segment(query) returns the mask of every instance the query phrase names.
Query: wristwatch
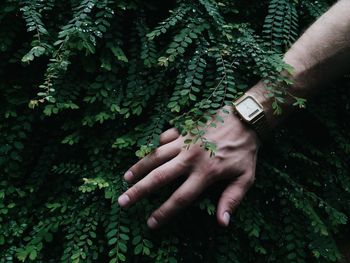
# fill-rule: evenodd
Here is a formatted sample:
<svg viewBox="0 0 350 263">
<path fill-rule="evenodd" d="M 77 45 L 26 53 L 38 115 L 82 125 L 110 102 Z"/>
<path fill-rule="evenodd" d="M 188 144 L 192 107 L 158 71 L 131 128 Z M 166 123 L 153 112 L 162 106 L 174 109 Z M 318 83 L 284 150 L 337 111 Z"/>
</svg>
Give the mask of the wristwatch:
<svg viewBox="0 0 350 263">
<path fill-rule="evenodd" d="M 261 141 L 265 141 L 269 136 L 270 130 L 263 107 L 259 102 L 253 95 L 245 93 L 245 94 L 233 102 L 234 113 L 238 115 L 240 119 L 246 123 L 255 130 L 257 134 Z"/>
</svg>

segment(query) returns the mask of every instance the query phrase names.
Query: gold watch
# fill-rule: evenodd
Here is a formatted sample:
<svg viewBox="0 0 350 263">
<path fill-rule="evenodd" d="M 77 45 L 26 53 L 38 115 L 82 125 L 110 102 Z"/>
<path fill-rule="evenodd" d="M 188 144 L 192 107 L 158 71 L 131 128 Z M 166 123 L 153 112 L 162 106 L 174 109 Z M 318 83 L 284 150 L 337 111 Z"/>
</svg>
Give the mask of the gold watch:
<svg viewBox="0 0 350 263">
<path fill-rule="evenodd" d="M 246 123 L 256 131 L 261 141 L 265 141 L 268 137 L 270 133 L 270 130 L 263 107 L 259 102 L 252 94 L 245 94 L 233 102 L 234 111 L 240 118 L 240 119 Z"/>
</svg>

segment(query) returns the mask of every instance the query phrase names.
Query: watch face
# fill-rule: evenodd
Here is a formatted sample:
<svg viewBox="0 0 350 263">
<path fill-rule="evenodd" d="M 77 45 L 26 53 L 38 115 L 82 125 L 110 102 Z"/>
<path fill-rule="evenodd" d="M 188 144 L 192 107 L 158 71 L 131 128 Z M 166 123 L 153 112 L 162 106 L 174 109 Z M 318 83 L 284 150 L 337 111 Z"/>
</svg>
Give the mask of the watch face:
<svg viewBox="0 0 350 263">
<path fill-rule="evenodd" d="M 247 121 L 251 121 L 253 119 L 263 111 L 262 107 L 251 97 L 247 96 L 241 101 L 237 104 L 236 105 L 236 109 L 242 117 L 243 118 Z"/>
</svg>

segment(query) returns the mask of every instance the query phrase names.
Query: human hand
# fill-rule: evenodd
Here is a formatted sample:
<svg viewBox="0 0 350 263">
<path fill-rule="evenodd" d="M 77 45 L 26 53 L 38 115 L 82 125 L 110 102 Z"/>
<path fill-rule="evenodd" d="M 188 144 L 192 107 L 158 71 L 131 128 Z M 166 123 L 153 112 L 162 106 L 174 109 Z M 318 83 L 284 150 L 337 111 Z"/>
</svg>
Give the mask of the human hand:
<svg viewBox="0 0 350 263">
<path fill-rule="evenodd" d="M 211 157 L 209 153 L 197 144 L 192 144 L 188 150 L 184 148 L 184 142 L 190 135 L 180 136 L 176 128 L 169 129 L 160 135 L 160 146 L 151 153 L 140 160 L 125 173 L 124 178 L 128 183 L 136 183 L 117 199 L 121 207 L 128 207 L 142 198 L 179 177 L 189 175 L 186 180 L 149 218 L 147 223 L 150 228 L 157 228 L 163 224 L 182 209 L 191 203 L 209 186 L 215 182 L 228 179 L 229 183 L 222 193 L 217 206 L 217 222 L 223 226 L 228 226 L 232 212 L 239 204 L 247 191 L 254 182 L 256 162 L 259 143 L 256 132 L 244 125 L 232 111 L 230 106 L 223 107 L 231 113 L 225 114 L 220 110 L 217 114 L 224 119 L 224 123 L 218 122 L 216 127 L 208 127 L 204 137 L 218 146 L 215 155 Z"/>
</svg>

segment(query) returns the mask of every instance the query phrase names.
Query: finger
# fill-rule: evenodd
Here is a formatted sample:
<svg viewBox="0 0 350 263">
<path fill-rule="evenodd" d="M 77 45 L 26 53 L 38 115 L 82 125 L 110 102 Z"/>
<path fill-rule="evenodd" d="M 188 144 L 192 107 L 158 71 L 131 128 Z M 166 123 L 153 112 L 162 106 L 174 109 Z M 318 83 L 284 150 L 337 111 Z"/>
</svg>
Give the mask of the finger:
<svg viewBox="0 0 350 263">
<path fill-rule="evenodd" d="M 238 206 L 242 200 L 245 194 L 248 190 L 252 184 L 255 176 L 251 173 L 246 173 L 233 181 L 229 184 L 223 192 L 219 200 L 217 210 L 217 220 L 220 225 L 225 226 L 229 226 L 230 218 L 232 213 Z"/>
<path fill-rule="evenodd" d="M 124 179 L 128 182 L 136 182 L 144 176 L 156 168 L 166 162 L 172 159 L 176 156 L 181 152 L 181 145 L 176 141 L 174 141 L 159 147 L 149 154 L 140 160 L 129 169 L 124 175 Z"/>
<path fill-rule="evenodd" d="M 160 145 L 163 145 L 168 143 L 178 138 L 180 134 L 176 128 L 172 128 L 167 130 L 160 135 Z"/>
<path fill-rule="evenodd" d="M 163 164 L 154 170 L 141 180 L 129 189 L 122 195 L 118 199 L 118 203 L 123 207 L 127 207 L 134 203 L 148 194 L 153 192 L 186 172 L 186 168 L 183 161 L 182 162 L 182 157 L 178 156 L 173 159 Z"/>
<path fill-rule="evenodd" d="M 204 178 L 198 174 L 192 174 L 171 196 L 168 200 L 155 211 L 152 214 L 149 218 L 147 222 L 148 226 L 153 229 L 157 228 L 163 224 L 167 221 L 182 209 L 184 208 L 194 201 L 204 190 L 207 186 L 207 181 L 202 179 Z"/>
</svg>

